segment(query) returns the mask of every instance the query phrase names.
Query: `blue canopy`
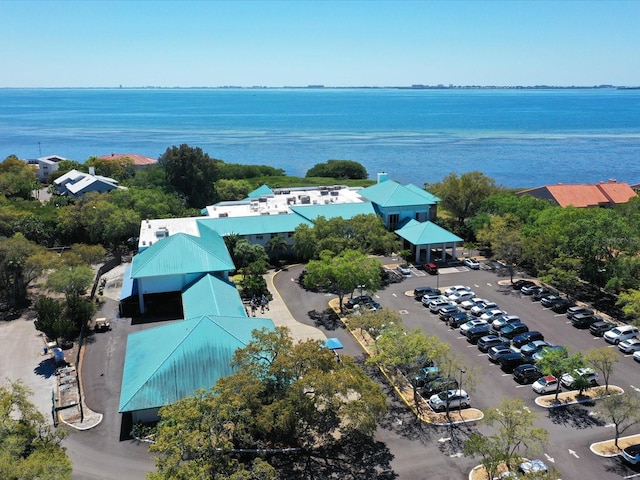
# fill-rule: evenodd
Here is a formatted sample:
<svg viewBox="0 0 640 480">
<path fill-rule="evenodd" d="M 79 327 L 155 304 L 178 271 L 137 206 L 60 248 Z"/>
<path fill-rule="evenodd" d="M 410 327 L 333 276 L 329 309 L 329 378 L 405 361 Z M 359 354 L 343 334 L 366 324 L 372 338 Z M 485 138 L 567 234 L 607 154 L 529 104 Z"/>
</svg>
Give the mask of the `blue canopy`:
<svg viewBox="0 0 640 480">
<path fill-rule="evenodd" d="M 342 349 L 343 345 L 341 343 L 338 338 L 328 338 L 325 343 L 326 343 L 327 348 L 332 349 L 330 350 Z"/>
</svg>

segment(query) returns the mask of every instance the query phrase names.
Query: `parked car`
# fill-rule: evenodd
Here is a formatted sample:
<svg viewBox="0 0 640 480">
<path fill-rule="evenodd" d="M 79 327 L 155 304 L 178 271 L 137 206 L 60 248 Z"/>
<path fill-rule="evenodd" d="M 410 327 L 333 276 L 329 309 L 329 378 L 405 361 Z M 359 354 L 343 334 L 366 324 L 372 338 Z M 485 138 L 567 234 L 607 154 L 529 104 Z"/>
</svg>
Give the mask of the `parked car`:
<svg viewBox="0 0 640 480">
<path fill-rule="evenodd" d="M 423 306 L 428 307 L 429 307 L 431 302 L 438 299 L 443 298 L 441 299 L 445 299 L 447 298 L 442 295 L 434 292 L 428 292 L 423 295 L 421 299 Z"/>
<path fill-rule="evenodd" d="M 472 328 L 466 331 L 465 335 L 468 342 L 474 344 L 482 337 L 491 333 L 490 328 L 488 324 L 483 324 L 485 325 L 480 325 Z"/>
<path fill-rule="evenodd" d="M 410 266 L 408 264 L 404 263 L 397 266 L 397 270 L 403 275 L 406 276 L 410 276 L 411 274 Z"/>
<path fill-rule="evenodd" d="M 458 389 L 458 382 L 456 379 L 449 377 L 436 377 L 428 382 L 422 387 L 421 391 L 423 396 L 427 397 L 449 390 L 453 390 Z"/>
<path fill-rule="evenodd" d="M 419 287 L 415 288 L 413 293 L 416 300 L 420 300 L 424 297 L 423 296 L 429 293 L 431 293 L 437 295 L 441 295 L 441 291 L 439 289 L 429 286 L 421 286 L 423 287 Z"/>
<path fill-rule="evenodd" d="M 463 390 L 458 389 L 454 390 L 449 390 L 430 397 L 428 403 L 434 411 L 442 411 L 446 410 L 448 402 L 449 409 L 466 408 L 470 406 L 470 402 L 469 395 Z"/>
<path fill-rule="evenodd" d="M 557 313 L 565 313 L 568 309 L 574 305 L 574 303 L 568 299 L 564 298 L 560 299 L 560 300 L 555 302 L 551 307 L 552 310 Z"/>
<path fill-rule="evenodd" d="M 447 296 L 451 295 L 459 291 L 471 291 L 471 289 L 469 286 L 457 285 L 449 288 L 445 290 L 444 295 Z"/>
<path fill-rule="evenodd" d="M 567 351 L 565 347 L 560 345 L 552 345 L 542 349 L 534 354 L 533 357 L 534 362 L 537 362 L 541 360 L 546 355 L 553 351 L 563 350 L 567 355 Z"/>
<path fill-rule="evenodd" d="M 616 327 L 616 324 L 610 322 L 604 321 L 598 321 L 590 326 L 589 329 L 590 333 L 595 336 L 603 336 L 605 332 L 606 332 Z"/>
<path fill-rule="evenodd" d="M 638 333 L 638 328 L 634 326 L 630 325 L 621 325 L 623 326 L 618 326 L 604 333 L 603 338 L 609 343 L 613 344 L 617 344 L 622 341 L 631 338 L 637 337 Z"/>
<path fill-rule="evenodd" d="M 499 363 L 502 370 L 506 372 L 511 372 L 517 367 L 524 363 L 521 358 L 520 353 L 516 352 L 511 352 L 513 353 L 508 353 L 500 356 L 497 363 Z"/>
<path fill-rule="evenodd" d="M 481 315 L 480 316 L 481 319 L 488 321 L 492 321 L 498 317 L 506 314 L 507 312 L 497 309 L 493 309 L 495 310 L 491 310 L 487 311 Z"/>
<path fill-rule="evenodd" d="M 522 473 L 527 475 L 532 474 L 542 474 L 548 472 L 548 467 L 543 461 L 536 459 L 533 460 L 529 460 L 521 463 L 518 469 Z"/>
<path fill-rule="evenodd" d="M 449 317 L 456 314 L 461 313 L 461 311 L 457 306 L 453 305 L 445 305 L 440 308 L 438 313 L 439 317 L 442 321 L 447 321 Z"/>
<path fill-rule="evenodd" d="M 594 369 L 587 367 L 576 369 L 569 373 L 566 373 L 561 376 L 561 383 L 565 388 L 572 389 L 575 387 L 577 378 L 580 377 L 586 378 L 589 381 L 590 385 L 597 385 L 598 374 Z"/>
<path fill-rule="evenodd" d="M 549 343 L 543 340 L 535 340 L 537 341 L 532 341 L 524 345 L 520 348 L 520 353 L 522 358 L 524 362 L 529 363 L 534 363 L 533 355 L 542 349 L 549 346 Z"/>
<path fill-rule="evenodd" d="M 475 316 L 480 316 L 490 310 L 498 309 L 498 305 L 494 302 L 490 302 L 486 300 L 471 308 L 471 314 Z"/>
<path fill-rule="evenodd" d="M 438 273 L 438 266 L 434 263 L 429 263 L 424 266 L 424 270 L 431 275 L 437 275 Z"/>
<path fill-rule="evenodd" d="M 633 355 L 633 359 L 638 362 L 640 362 L 640 351 L 635 351 Z"/>
<path fill-rule="evenodd" d="M 435 314 L 438 313 L 440 308 L 447 305 L 452 305 L 454 304 L 447 299 L 442 297 L 441 297 L 434 300 L 429 303 L 429 308 L 430 312 Z"/>
<path fill-rule="evenodd" d="M 487 302 L 487 300 L 481 298 L 475 297 L 472 298 L 464 301 L 460 303 L 461 308 L 465 309 L 465 310 L 469 311 L 474 307 L 479 304 L 485 302 Z"/>
<path fill-rule="evenodd" d="M 455 315 L 454 315 L 449 318 L 448 323 L 449 327 L 454 329 L 458 328 L 465 323 L 472 320 L 474 318 L 465 313 L 459 313 Z"/>
<path fill-rule="evenodd" d="M 368 303 L 373 302 L 373 300 L 371 296 L 367 295 L 362 295 L 354 297 L 353 297 L 347 301 L 344 305 L 347 309 L 351 309 L 356 305 L 360 304 L 361 303 Z"/>
<path fill-rule="evenodd" d="M 593 315 L 594 313 L 592 310 L 584 306 L 572 306 L 567 309 L 566 314 L 567 318 L 571 320 L 575 316 L 579 314 L 586 314 Z"/>
<path fill-rule="evenodd" d="M 618 347 L 620 351 L 626 354 L 632 354 L 637 351 L 640 351 L 640 339 L 636 338 L 629 338 L 618 343 Z"/>
<path fill-rule="evenodd" d="M 423 387 L 427 383 L 436 378 L 440 377 L 439 371 L 439 367 L 435 366 L 431 364 L 427 364 L 429 365 L 424 366 L 414 379 L 414 383 L 416 387 Z"/>
<path fill-rule="evenodd" d="M 543 298 L 542 298 L 540 302 L 542 306 L 546 308 L 550 308 L 557 302 L 563 299 L 556 294 L 553 295 L 550 295 Z"/>
<path fill-rule="evenodd" d="M 488 351 L 488 357 L 491 362 L 495 363 L 499 363 L 499 358 L 503 355 L 510 353 L 518 353 L 509 347 L 505 346 L 493 346 Z"/>
<path fill-rule="evenodd" d="M 514 282 L 512 284 L 512 288 L 515 290 L 521 290 L 523 287 L 528 286 L 535 285 L 535 283 L 529 280 L 521 279 Z"/>
<path fill-rule="evenodd" d="M 521 322 L 520 317 L 513 315 L 504 315 L 492 321 L 491 325 L 493 330 L 496 332 L 500 332 L 503 328 L 510 324 L 515 323 Z"/>
<path fill-rule="evenodd" d="M 598 315 L 589 314 L 585 313 L 575 314 L 571 319 L 571 322 L 574 327 L 580 329 L 585 329 L 589 328 L 592 324 L 603 321 L 602 317 Z"/>
<path fill-rule="evenodd" d="M 453 295 L 449 296 L 449 299 L 457 304 L 475 297 L 475 293 L 471 291 L 464 291 Z"/>
<path fill-rule="evenodd" d="M 501 346 L 507 346 L 511 345 L 509 340 L 499 336 L 491 334 L 492 335 L 487 335 L 480 338 L 477 342 L 477 347 L 481 352 L 486 353 L 491 347 L 503 345 Z"/>
<path fill-rule="evenodd" d="M 542 333 L 538 331 L 529 331 L 515 336 L 512 340 L 512 345 L 518 349 L 531 342 L 540 340 L 544 340 L 544 337 Z"/>
<path fill-rule="evenodd" d="M 363 302 L 358 304 L 353 307 L 353 313 L 356 314 L 360 314 L 364 311 L 368 311 L 375 312 L 380 309 L 381 306 L 379 302 L 375 301 L 370 301 L 372 302 Z"/>
<path fill-rule="evenodd" d="M 520 290 L 523 295 L 532 295 L 536 292 L 538 288 L 541 288 L 535 283 L 533 283 L 529 285 L 524 285 Z"/>
<path fill-rule="evenodd" d="M 505 338 L 512 339 L 516 336 L 529 331 L 529 329 L 527 325 L 523 323 L 519 322 L 516 322 L 509 324 L 500 330 L 500 335 Z"/>
<path fill-rule="evenodd" d="M 532 364 L 527 364 L 518 365 L 513 371 L 513 377 L 515 381 L 521 384 L 527 384 L 532 383 L 536 381 L 543 376 L 539 368 Z"/>
<path fill-rule="evenodd" d="M 556 377 L 552 376 L 543 376 L 533 383 L 532 386 L 533 391 L 539 394 L 556 393 L 559 383 Z"/>
<path fill-rule="evenodd" d="M 540 301 L 544 298 L 553 295 L 557 295 L 557 292 L 545 287 L 538 287 L 532 295 L 531 298 L 532 301 Z"/>
<path fill-rule="evenodd" d="M 481 325 L 488 325 L 488 324 L 485 320 L 477 319 L 473 319 L 460 326 L 460 333 L 464 335 L 466 331 L 474 327 Z"/>
<path fill-rule="evenodd" d="M 463 262 L 464 265 L 473 270 L 477 270 L 480 269 L 480 263 L 476 260 L 472 258 L 466 258 Z"/>
<path fill-rule="evenodd" d="M 635 465 L 640 462 L 640 444 L 636 444 L 627 447 L 623 449 L 622 456 L 625 460 L 631 464 Z"/>
</svg>

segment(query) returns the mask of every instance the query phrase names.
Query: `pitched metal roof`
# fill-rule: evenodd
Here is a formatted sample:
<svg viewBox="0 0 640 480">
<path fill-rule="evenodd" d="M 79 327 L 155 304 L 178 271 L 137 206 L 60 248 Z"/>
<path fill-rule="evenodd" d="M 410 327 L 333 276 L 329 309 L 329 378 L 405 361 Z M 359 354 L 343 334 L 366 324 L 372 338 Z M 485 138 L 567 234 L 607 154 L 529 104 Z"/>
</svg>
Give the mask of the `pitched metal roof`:
<svg viewBox="0 0 640 480">
<path fill-rule="evenodd" d="M 233 234 L 243 235 L 279 234 L 277 233 L 293 232 L 297 226 L 304 223 L 310 226 L 314 225 L 309 221 L 296 214 L 276 214 L 274 215 L 267 215 L 203 219 L 198 220 L 200 230 L 210 229 L 222 236 Z"/>
<path fill-rule="evenodd" d="M 345 219 L 349 219 L 360 214 L 376 214 L 373 205 L 369 202 L 362 202 L 358 203 L 330 204 L 321 205 L 293 206 L 289 207 L 292 211 L 307 220 L 312 221 L 321 216 L 330 219 L 336 217 L 341 217 Z"/>
<path fill-rule="evenodd" d="M 264 318 L 244 317 L 217 317 L 203 316 L 133 333 L 128 335 L 119 408 L 119 412 L 125 412 L 158 407 L 174 403 L 187 396 L 192 395 L 199 389 L 212 387 L 219 378 L 227 376 L 233 373 L 230 362 L 235 351 L 239 348 L 246 346 L 251 339 L 251 331 L 264 328 L 271 330 L 275 328 L 272 320 Z"/>
<path fill-rule="evenodd" d="M 182 293 L 182 300 L 184 315 L 185 318 L 191 318 L 206 315 L 228 316 L 235 317 L 242 317 L 246 316 L 246 312 L 238 291 L 235 285 L 209 273 L 204 275 L 200 278 L 185 288 Z"/>
<path fill-rule="evenodd" d="M 422 193 L 415 190 L 420 190 L 416 187 L 410 188 L 402 185 L 392 180 L 387 180 L 365 188 L 360 190 L 359 194 L 370 201 L 382 207 L 402 207 L 409 206 L 430 204 L 434 202 Z"/>
<path fill-rule="evenodd" d="M 428 203 L 433 204 L 441 201 L 440 198 L 419 187 L 411 183 L 404 186 L 408 189 L 418 194 L 423 196 Z"/>
<path fill-rule="evenodd" d="M 223 239 L 216 233 L 208 229 L 203 229 L 200 238 L 180 232 L 157 241 L 133 258 L 132 265 L 131 278 L 139 278 L 194 273 L 202 273 L 234 270 L 235 268 Z"/>
<path fill-rule="evenodd" d="M 253 191 L 248 194 L 248 199 L 255 198 L 262 196 L 273 196 L 274 194 L 273 190 L 269 187 L 268 186 L 264 184 L 259 187 Z"/>
<path fill-rule="evenodd" d="M 411 220 L 402 228 L 394 232 L 414 245 L 424 245 L 448 243 L 460 242 L 464 240 L 459 237 L 430 221 L 424 222 L 419 222 L 415 220 Z"/>
</svg>

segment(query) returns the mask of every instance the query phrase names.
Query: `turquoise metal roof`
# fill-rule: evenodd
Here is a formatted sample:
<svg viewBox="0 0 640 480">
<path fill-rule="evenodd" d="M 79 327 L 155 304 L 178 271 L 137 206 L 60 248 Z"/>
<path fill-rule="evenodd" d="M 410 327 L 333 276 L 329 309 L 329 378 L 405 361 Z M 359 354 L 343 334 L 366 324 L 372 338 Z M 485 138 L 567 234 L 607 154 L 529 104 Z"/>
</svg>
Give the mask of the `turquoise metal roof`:
<svg viewBox="0 0 640 480">
<path fill-rule="evenodd" d="M 398 207 L 422 205 L 434 203 L 420 192 L 416 192 L 417 187 L 409 188 L 391 180 L 387 180 L 359 190 L 359 195 L 382 207 Z"/>
<path fill-rule="evenodd" d="M 274 234 L 289 232 L 293 232 L 298 225 L 303 224 L 314 226 L 311 222 L 294 213 L 292 214 L 282 214 L 236 217 L 201 219 L 197 221 L 199 226 L 216 232 L 222 236 L 233 234 L 244 236 L 249 235 Z M 204 229 L 200 228 L 201 233 Z"/>
<path fill-rule="evenodd" d="M 255 198 L 262 196 L 274 196 L 274 193 L 272 189 L 266 185 L 262 185 L 256 189 L 248 194 L 248 199 Z"/>
<path fill-rule="evenodd" d="M 345 219 L 349 219 L 361 214 L 376 214 L 373 205 L 369 202 L 360 202 L 358 203 L 350 203 L 330 204 L 303 206 L 289 206 L 292 211 L 310 221 L 314 221 L 318 217 L 322 216 L 328 219 L 336 217 L 341 217 Z"/>
<path fill-rule="evenodd" d="M 227 376 L 234 372 L 230 364 L 234 352 L 239 348 L 246 346 L 251 339 L 251 332 L 255 329 L 275 330 L 272 320 L 264 318 L 232 317 L 215 317 L 203 316 L 133 333 L 128 336 L 119 407 L 119 413 L 158 407 L 174 403 L 185 397 L 192 395 L 199 389 L 212 387 L 219 378 Z"/>
<path fill-rule="evenodd" d="M 184 289 L 182 293 L 182 300 L 184 315 L 185 318 L 191 318 L 206 315 L 211 315 L 237 317 L 246 317 L 246 312 L 238 291 L 235 285 L 211 274 L 206 274 Z"/>
<path fill-rule="evenodd" d="M 432 194 L 425 190 L 413 184 L 408 184 L 404 187 L 418 194 L 423 196 L 427 201 L 427 203 L 434 204 L 441 201 L 441 199 Z"/>
<path fill-rule="evenodd" d="M 461 242 L 464 240 L 432 222 L 419 222 L 412 220 L 400 229 L 395 231 L 395 233 L 409 242 L 414 245 L 424 245 Z"/>
<path fill-rule="evenodd" d="M 198 237 L 182 233 L 175 234 L 158 241 L 134 257 L 132 263 L 131 278 L 139 278 L 180 274 L 226 271 L 234 270 L 235 268 L 223 239 L 213 231 L 205 231 Z"/>
</svg>

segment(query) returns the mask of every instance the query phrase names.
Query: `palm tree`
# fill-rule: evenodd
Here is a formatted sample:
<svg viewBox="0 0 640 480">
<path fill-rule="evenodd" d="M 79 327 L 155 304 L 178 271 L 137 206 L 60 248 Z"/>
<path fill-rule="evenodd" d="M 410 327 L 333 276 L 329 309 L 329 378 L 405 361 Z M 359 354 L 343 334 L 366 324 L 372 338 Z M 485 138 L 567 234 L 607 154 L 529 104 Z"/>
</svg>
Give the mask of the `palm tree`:
<svg viewBox="0 0 640 480">
<path fill-rule="evenodd" d="M 273 256 L 274 262 L 276 266 L 278 266 L 280 257 L 281 254 L 287 251 L 288 245 L 284 237 L 280 234 L 273 236 L 266 242 L 266 249 L 269 254 Z"/>
</svg>

